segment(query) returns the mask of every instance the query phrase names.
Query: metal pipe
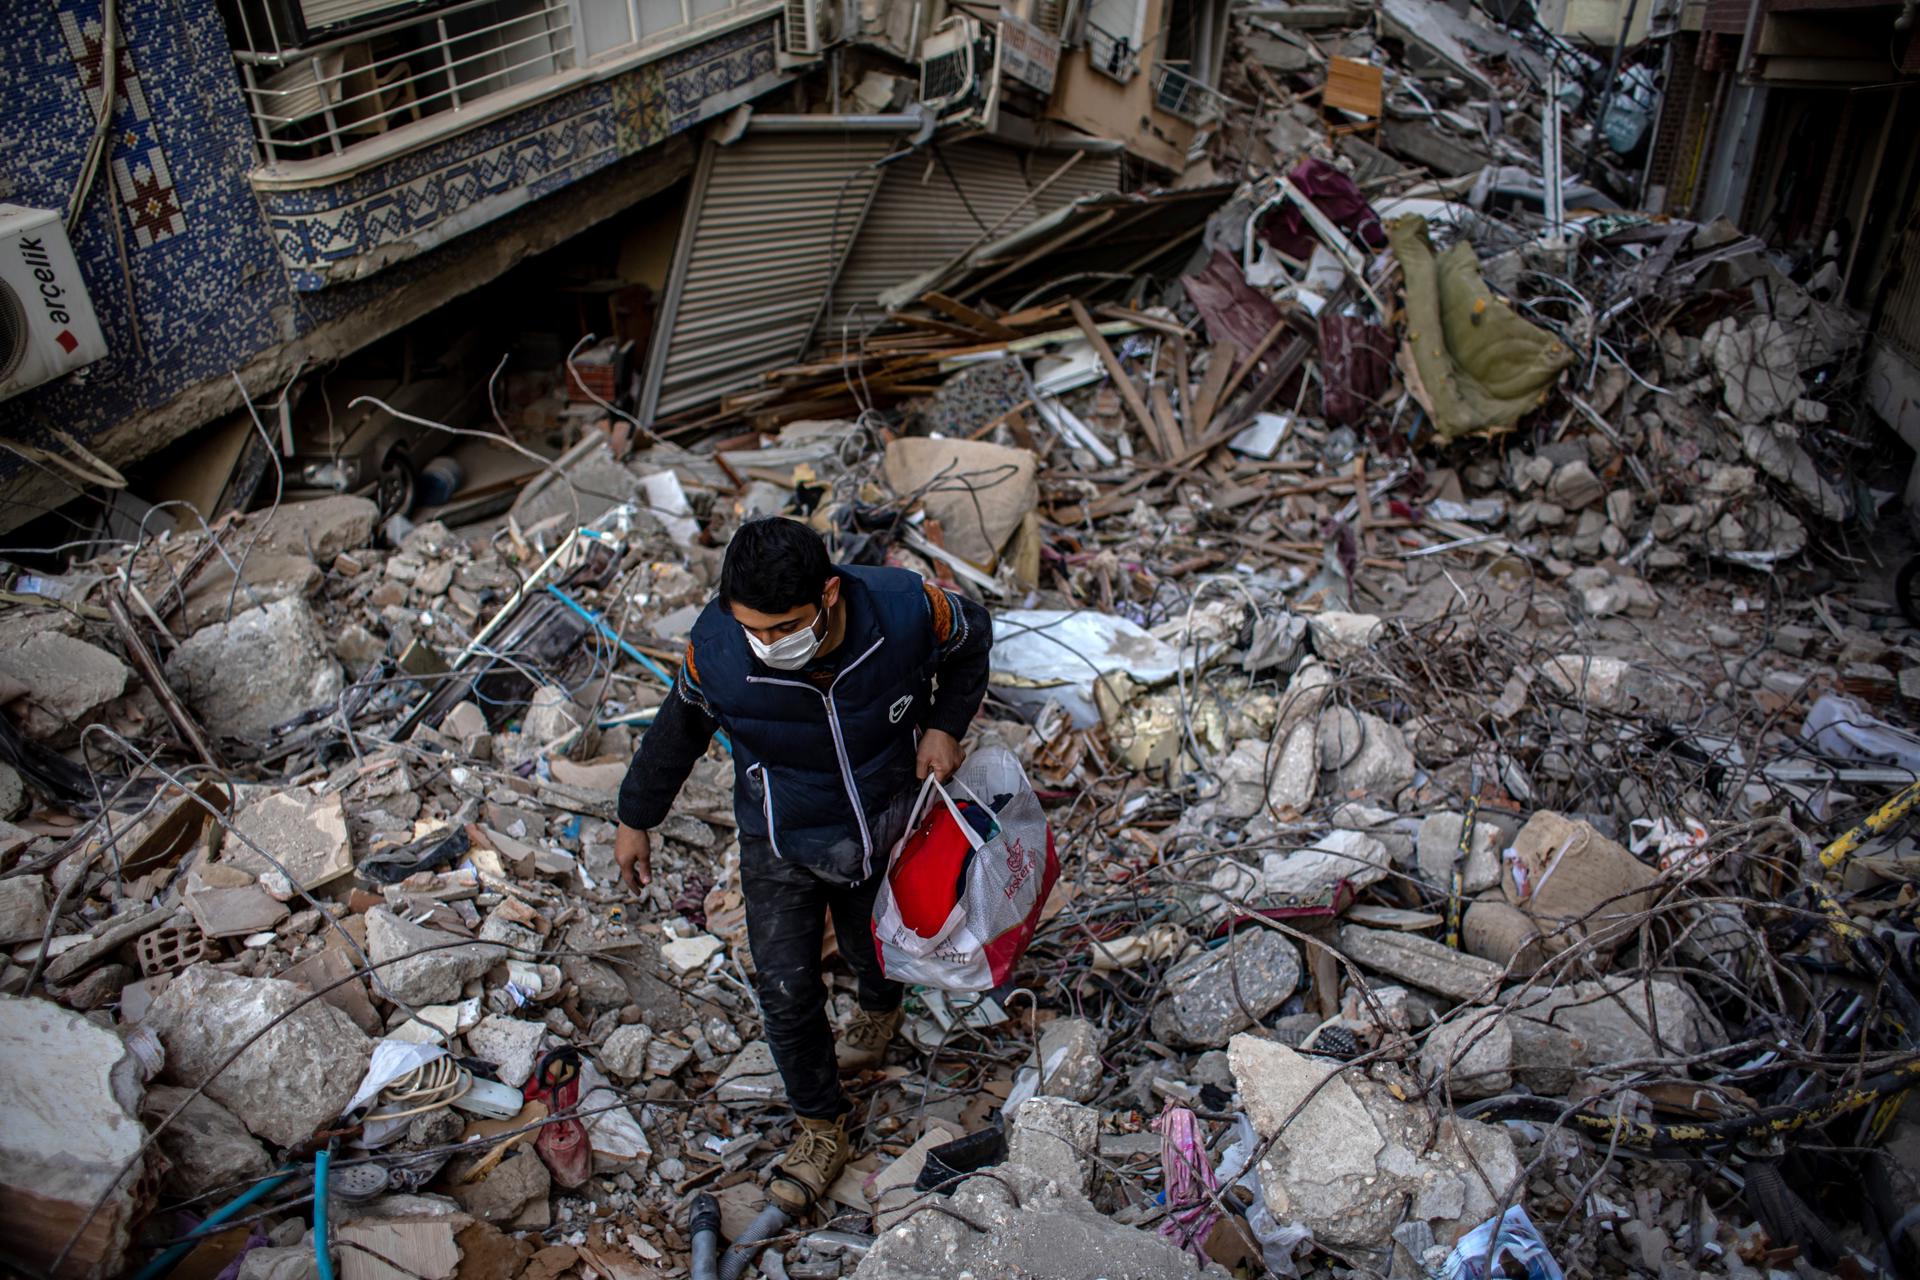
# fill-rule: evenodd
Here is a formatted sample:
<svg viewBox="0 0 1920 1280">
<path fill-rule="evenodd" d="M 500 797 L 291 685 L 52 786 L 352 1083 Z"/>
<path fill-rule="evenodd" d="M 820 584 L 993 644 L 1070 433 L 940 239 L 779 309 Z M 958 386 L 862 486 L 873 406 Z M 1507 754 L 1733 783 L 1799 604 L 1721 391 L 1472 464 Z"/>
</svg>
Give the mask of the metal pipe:
<svg viewBox="0 0 1920 1280">
<path fill-rule="evenodd" d="M 922 127 L 924 120 L 919 114 L 847 115 L 756 114 L 748 120 L 747 132 L 819 132 L 827 130 L 840 130 L 852 132 L 913 132 Z"/>
<path fill-rule="evenodd" d="M 690 1272 L 692 1280 L 718 1280 L 718 1251 L 721 1217 L 717 1201 L 710 1194 L 702 1193 L 694 1198 L 691 1211 L 690 1226 L 692 1253 Z"/>
<path fill-rule="evenodd" d="M 776 1205 L 768 1205 L 748 1226 L 726 1252 L 719 1266 L 719 1280 L 740 1280 L 765 1241 L 783 1231 L 790 1221 L 789 1215 Z"/>
</svg>

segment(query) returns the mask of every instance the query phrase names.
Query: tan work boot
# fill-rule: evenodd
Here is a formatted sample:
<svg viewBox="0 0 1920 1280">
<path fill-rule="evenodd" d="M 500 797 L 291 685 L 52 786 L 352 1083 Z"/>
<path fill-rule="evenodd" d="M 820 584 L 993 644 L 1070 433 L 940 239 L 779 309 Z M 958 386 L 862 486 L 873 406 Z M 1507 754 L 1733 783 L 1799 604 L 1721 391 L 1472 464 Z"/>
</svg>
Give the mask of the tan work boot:
<svg viewBox="0 0 1920 1280">
<path fill-rule="evenodd" d="M 858 1008 L 836 1044 L 836 1060 L 840 1071 L 855 1071 L 877 1066 L 883 1061 L 885 1053 L 902 1021 L 904 1009 L 898 1007 L 881 1014 Z"/>
<path fill-rule="evenodd" d="M 802 1213 L 834 1182 L 851 1157 L 852 1145 L 840 1119 L 817 1119 L 801 1117 L 798 1122 L 792 1143 L 778 1161 L 768 1187 L 768 1196 L 781 1208 L 793 1216 Z"/>
</svg>

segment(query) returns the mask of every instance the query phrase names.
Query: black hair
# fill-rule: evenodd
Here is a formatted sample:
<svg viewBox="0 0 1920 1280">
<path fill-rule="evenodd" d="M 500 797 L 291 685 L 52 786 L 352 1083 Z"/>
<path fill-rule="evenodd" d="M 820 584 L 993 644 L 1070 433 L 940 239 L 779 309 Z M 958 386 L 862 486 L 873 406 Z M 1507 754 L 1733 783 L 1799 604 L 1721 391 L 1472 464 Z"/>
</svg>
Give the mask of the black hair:
<svg viewBox="0 0 1920 1280">
<path fill-rule="evenodd" d="M 818 604 L 833 570 L 826 543 L 810 526 L 783 517 L 771 516 L 747 521 L 739 527 L 725 550 L 717 592 L 723 605 L 741 604 L 764 613 L 779 614 L 806 604 Z"/>
</svg>

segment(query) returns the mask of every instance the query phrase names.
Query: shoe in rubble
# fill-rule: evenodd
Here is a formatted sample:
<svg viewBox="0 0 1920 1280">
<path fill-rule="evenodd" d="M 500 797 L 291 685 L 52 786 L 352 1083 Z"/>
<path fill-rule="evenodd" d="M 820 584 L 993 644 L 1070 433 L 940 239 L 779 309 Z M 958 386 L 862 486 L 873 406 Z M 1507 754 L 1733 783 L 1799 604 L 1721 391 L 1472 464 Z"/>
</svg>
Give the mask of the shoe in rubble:
<svg viewBox="0 0 1920 1280">
<path fill-rule="evenodd" d="M 882 1013 L 858 1009 L 840 1037 L 836 1046 L 836 1059 L 840 1071 L 857 1071 L 880 1065 L 901 1023 L 903 1014 L 901 1007 Z"/>
<path fill-rule="evenodd" d="M 840 1119 L 816 1119 L 798 1118 L 791 1144 L 777 1162 L 768 1189 L 768 1196 L 788 1214 L 797 1215 L 805 1211 L 837 1178 L 852 1155 L 852 1145 Z"/>
</svg>

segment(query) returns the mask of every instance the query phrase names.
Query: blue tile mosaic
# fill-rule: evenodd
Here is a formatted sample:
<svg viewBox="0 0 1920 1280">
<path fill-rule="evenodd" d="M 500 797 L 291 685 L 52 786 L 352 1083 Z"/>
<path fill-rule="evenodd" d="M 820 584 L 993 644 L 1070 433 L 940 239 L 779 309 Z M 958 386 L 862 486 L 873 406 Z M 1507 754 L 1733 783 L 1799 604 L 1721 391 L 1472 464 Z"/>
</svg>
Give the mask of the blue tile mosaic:
<svg viewBox="0 0 1920 1280">
<path fill-rule="evenodd" d="M 257 191 L 248 176 L 262 165 L 216 0 L 117 0 L 120 47 L 108 156 L 85 201 L 72 239 L 111 353 L 83 371 L 0 402 L 0 435 L 49 443 L 56 429 L 86 440 L 279 347 L 369 308 L 428 273 L 490 219 L 539 217 L 536 202 L 787 79 L 775 64 L 776 24 L 771 20 L 736 29 L 316 188 Z M 78 186 L 104 84 L 101 0 L 13 0 L 0 50 L 0 202 L 64 211 Z M 0 485 L 21 464 L 0 452 Z M 368 275 L 370 252 L 384 265 Z"/>
</svg>

